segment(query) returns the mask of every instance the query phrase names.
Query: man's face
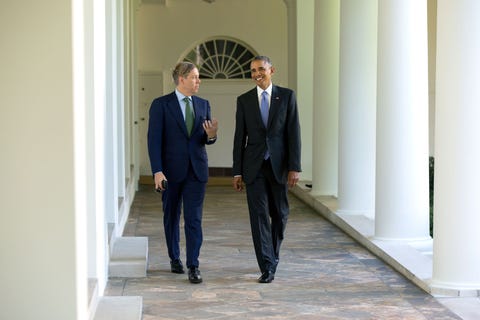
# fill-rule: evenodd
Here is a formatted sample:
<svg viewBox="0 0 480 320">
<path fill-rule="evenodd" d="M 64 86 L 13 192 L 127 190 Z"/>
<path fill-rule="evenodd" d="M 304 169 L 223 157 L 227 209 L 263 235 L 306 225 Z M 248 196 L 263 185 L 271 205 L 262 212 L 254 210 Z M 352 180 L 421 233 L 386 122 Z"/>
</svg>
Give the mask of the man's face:
<svg viewBox="0 0 480 320">
<path fill-rule="evenodd" d="M 251 69 L 251 76 L 253 80 L 260 88 L 265 89 L 270 85 L 271 81 L 271 77 L 274 72 L 274 68 L 264 61 L 260 60 L 253 60 L 250 65 Z"/>
<path fill-rule="evenodd" d="M 193 68 L 189 74 L 184 77 L 180 76 L 179 79 L 179 88 L 182 93 L 188 96 L 194 95 L 198 92 L 200 83 L 201 81 L 199 77 L 199 72 L 197 68 Z"/>
</svg>

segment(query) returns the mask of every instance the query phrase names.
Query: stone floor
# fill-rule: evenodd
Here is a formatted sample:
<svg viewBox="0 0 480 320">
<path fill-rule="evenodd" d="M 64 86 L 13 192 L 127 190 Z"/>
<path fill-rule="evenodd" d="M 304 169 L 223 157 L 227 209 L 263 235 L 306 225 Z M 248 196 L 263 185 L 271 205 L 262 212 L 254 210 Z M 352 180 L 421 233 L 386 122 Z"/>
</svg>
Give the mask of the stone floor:
<svg viewBox="0 0 480 320">
<path fill-rule="evenodd" d="M 143 296 L 143 320 L 160 319 L 386 319 L 461 319 L 430 295 L 417 287 L 358 244 L 295 197 L 290 197 L 291 212 L 281 252 L 280 262 L 274 281 L 270 284 L 258 284 L 259 274 L 250 233 L 245 193 L 237 193 L 227 186 L 208 186 L 205 201 L 203 223 L 204 239 L 200 259 L 200 269 L 205 282 L 196 285 L 190 284 L 186 275 L 171 274 L 163 233 L 160 195 L 154 192 L 151 186 L 142 186 L 134 201 L 124 236 L 149 236 L 149 260 L 147 278 L 109 279 L 105 295 L 118 296 Z M 182 230 L 181 246 L 185 243 Z M 185 250 L 181 257 L 185 263 Z"/>
</svg>

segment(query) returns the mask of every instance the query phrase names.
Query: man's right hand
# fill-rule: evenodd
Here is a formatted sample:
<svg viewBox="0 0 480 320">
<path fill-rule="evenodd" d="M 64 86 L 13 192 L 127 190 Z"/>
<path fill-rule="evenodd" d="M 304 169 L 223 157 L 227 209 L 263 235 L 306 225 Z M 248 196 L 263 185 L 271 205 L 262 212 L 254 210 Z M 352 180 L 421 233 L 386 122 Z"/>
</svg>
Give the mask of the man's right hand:
<svg viewBox="0 0 480 320">
<path fill-rule="evenodd" d="M 163 180 L 167 180 L 163 172 L 158 172 L 154 174 L 154 178 L 155 188 L 156 190 L 160 189 L 160 190 L 164 191 L 164 188 L 162 186 L 162 182 Z"/>
<path fill-rule="evenodd" d="M 237 191 L 242 191 L 243 189 L 243 181 L 241 176 L 235 176 L 233 179 L 233 188 Z"/>
</svg>

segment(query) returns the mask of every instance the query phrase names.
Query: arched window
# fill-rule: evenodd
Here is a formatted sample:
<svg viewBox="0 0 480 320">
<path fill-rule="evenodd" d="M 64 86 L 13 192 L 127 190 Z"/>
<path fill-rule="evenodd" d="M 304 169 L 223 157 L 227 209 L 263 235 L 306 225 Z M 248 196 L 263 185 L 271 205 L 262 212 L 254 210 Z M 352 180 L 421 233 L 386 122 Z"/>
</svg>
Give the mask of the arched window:
<svg viewBox="0 0 480 320">
<path fill-rule="evenodd" d="M 250 63 L 256 54 L 250 49 L 235 40 L 224 38 L 216 38 L 201 43 L 197 45 L 182 59 L 193 63 L 199 68 L 200 78 L 205 79 L 250 79 Z"/>
</svg>

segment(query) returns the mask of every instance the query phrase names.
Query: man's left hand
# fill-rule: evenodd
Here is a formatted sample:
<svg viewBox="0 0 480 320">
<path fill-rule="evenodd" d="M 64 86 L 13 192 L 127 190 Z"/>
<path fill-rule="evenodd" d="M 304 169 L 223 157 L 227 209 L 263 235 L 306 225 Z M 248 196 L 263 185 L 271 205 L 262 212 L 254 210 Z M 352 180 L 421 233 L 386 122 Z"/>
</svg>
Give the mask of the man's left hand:
<svg viewBox="0 0 480 320">
<path fill-rule="evenodd" d="M 298 183 L 300 174 L 298 173 L 300 172 L 293 171 L 289 171 L 288 174 L 288 186 L 289 188 L 293 187 Z"/>
<path fill-rule="evenodd" d="M 218 122 L 215 117 L 211 120 L 205 120 L 203 124 L 203 127 L 209 138 L 213 138 L 216 137 L 218 128 Z"/>
</svg>

